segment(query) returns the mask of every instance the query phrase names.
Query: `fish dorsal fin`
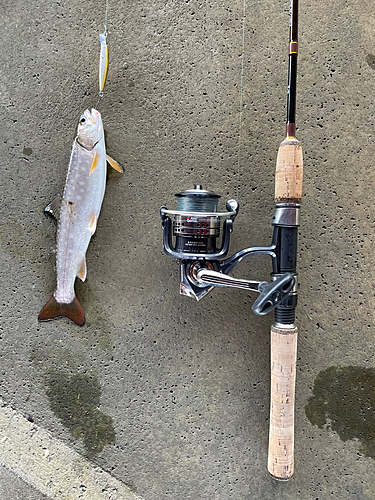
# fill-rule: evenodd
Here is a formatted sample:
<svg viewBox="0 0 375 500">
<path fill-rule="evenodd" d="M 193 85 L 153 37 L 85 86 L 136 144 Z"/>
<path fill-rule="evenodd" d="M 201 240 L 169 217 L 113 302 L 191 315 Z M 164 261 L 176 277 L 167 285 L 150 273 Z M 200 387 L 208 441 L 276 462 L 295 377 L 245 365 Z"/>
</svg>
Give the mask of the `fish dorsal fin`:
<svg viewBox="0 0 375 500">
<path fill-rule="evenodd" d="M 87 274 L 86 258 L 84 256 L 81 262 L 79 269 L 77 273 L 77 277 L 78 277 L 84 282 L 86 278 Z"/>
<path fill-rule="evenodd" d="M 107 162 L 118 172 L 121 173 L 123 173 L 123 170 L 121 166 L 107 154 L 106 157 Z"/>
<path fill-rule="evenodd" d="M 50 214 L 53 216 L 58 220 L 59 220 L 60 213 L 62 201 L 62 197 L 60 193 L 45 207 L 44 211 Z"/>
</svg>

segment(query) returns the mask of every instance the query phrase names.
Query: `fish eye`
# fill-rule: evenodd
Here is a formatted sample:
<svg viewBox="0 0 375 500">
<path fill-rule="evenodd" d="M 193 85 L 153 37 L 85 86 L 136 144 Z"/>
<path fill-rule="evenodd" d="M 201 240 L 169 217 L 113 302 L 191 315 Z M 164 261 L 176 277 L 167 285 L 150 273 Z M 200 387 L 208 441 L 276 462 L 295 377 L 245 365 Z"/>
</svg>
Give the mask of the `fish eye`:
<svg viewBox="0 0 375 500">
<path fill-rule="evenodd" d="M 86 118 L 84 117 L 81 118 L 79 123 L 82 124 L 86 122 Z"/>
</svg>

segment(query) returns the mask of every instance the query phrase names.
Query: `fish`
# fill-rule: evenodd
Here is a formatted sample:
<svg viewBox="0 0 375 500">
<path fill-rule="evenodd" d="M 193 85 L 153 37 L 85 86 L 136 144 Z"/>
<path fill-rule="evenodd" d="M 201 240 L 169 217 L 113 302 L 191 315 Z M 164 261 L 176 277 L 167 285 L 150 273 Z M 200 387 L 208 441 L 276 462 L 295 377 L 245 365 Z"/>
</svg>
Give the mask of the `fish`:
<svg viewBox="0 0 375 500">
<path fill-rule="evenodd" d="M 107 30 L 103 33 L 99 34 L 100 46 L 99 70 L 99 95 L 103 93 L 106 82 L 108 72 L 109 64 L 109 56 L 108 47 L 106 39 L 107 37 Z"/>
<path fill-rule="evenodd" d="M 92 236 L 95 233 L 105 191 L 106 184 L 107 162 L 118 172 L 123 172 L 121 166 L 106 154 L 105 140 L 101 115 L 96 109 L 87 110 L 81 115 L 72 149 L 66 181 L 62 196 L 58 195 L 44 210 L 55 216 L 58 221 L 56 261 L 56 276 L 57 286 L 51 297 L 38 315 L 39 321 L 45 321 L 64 316 L 81 326 L 85 323 L 85 316 L 82 308 L 75 294 L 74 286 L 77 276 L 84 282 L 87 274 L 86 259 L 86 252 Z"/>
</svg>

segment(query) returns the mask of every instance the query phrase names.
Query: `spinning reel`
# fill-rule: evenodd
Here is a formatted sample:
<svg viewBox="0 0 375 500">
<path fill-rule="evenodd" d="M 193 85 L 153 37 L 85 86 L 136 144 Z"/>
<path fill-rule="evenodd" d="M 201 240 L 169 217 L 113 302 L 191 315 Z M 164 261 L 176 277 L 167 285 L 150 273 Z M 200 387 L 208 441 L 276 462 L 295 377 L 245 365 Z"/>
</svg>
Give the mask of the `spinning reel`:
<svg viewBox="0 0 375 500">
<path fill-rule="evenodd" d="M 233 224 L 239 208 L 237 201 L 229 200 L 226 204 L 226 212 L 217 212 L 219 196 L 211 191 L 203 190 L 201 185 L 195 185 L 193 189 L 186 190 L 177 194 L 177 210 L 169 210 L 163 206 L 160 210 L 163 233 L 164 253 L 180 260 L 180 294 L 200 299 L 215 287 L 230 287 L 246 289 L 259 292 L 259 296 L 251 308 L 256 315 L 264 315 L 274 309 L 276 323 L 293 325 L 294 321 L 294 311 L 297 302 L 296 265 L 296 243 L 298 224 L 299 207 L 294 204 L 277 204 L 273 220 L 274 232 L 271 246 L 247 248 L 225 259 L 229 249 L 230 235 L 233 230 Z M 271 275 L 271 282 L 246 280 L 233 277 L 228 274 L 244 259 L 254 254 L 263 254 L 271 256 L 273 271 Z M 222 222 L 222 236 L 219 246 L 217 241 L 220 235 Z"/>
</svg>

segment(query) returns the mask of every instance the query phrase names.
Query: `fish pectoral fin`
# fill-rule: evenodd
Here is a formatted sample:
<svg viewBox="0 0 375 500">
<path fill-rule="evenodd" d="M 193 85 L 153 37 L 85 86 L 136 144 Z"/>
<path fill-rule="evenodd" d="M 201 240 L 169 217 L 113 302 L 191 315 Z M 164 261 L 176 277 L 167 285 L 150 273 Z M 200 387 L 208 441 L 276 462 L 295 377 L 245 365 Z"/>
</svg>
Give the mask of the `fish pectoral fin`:
<svg viewBox="0 0 375 500">
<path fill-rule="evenodd" d="M 106 157 L 107 162 L 118 172 L 121 173 L 123 173 L 123 170 L 121 166 L 107 154 Z"/>
<path fill-rule="evenodd" d="M 85 280 L 87 275 L 87 271 L 86 260 L 85 256 L 84 256 L 81 262 L 77 275 L 84 283 Z"/>
<path fill-rule="evenodd" d="M 60 193 L 45 207 L 44 211 L 50 214 L 58 220 L 59 220 L 60 213 L 62 201 L 62 197 Z"/>
<path fill-rule="evenodd" d="M 98 152 L 96 151 L 95 151 L 92 162 L 89 175 L 91 175 L 95 170 L 98 165 L 100 156 Z"/>
<path fill-rule="evenodd" d="M 93 214 L 90 219 L 89 224 L 87 229 L 90 231 L 91 235 L 92 235 L 95 233 L 97 225 L 97 220 L 98 218 L 96 214 Z"/>
</svg>

